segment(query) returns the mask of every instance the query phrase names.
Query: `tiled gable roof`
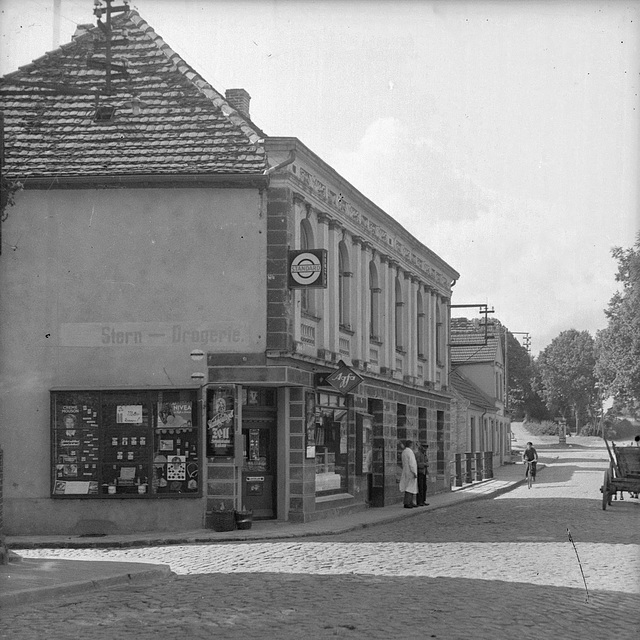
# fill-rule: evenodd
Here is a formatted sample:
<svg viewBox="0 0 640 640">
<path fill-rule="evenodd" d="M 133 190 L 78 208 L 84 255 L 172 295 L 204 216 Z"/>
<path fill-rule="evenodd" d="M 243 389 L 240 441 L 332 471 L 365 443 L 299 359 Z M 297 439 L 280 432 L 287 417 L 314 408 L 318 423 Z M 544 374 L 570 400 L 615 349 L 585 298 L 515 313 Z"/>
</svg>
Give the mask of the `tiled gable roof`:
<svg viewBox="0 0 640 640">
<path fill-rule="evenodd" d="M 453 364 L 494 362 L 499 356 L 495 322 L 490 322 L 486 332 L 484 325 L 475 320 L 469 320 L 465 318 L 451 318 L 450 343 L 451 360 Z M 499 327 L 500 322 L 495 321 Z"/>
<path fill-rule="evenodd" d="M 469 363 L 492 362 L 496 361 L 497 355 L 497 344 L 495 340 L 489 340 L 487 344 L 483 346 L 481 345 L 475 346 L 454 345 L 452 342 L 451 349 L 451 360 L 453 364 L 458 365 Z"/>
<path fill-rule="evenodd" d="M 153 175 L 262 174 L 267 165 L 262 131 L 230 106 L 222 96 L 173 51 L 134 10 L 112 18 L 113 40 L 112 61 L 126 64 L 127 75 L 112 74 L 112 96 L 100 96 L 101 105 L 118 105 L 115 119 L 104 122 L 94 122 L 96 91 L 105 92 L 106 71 L 89 65 L 90 58 L 104 60 L 104 46 L 96 44 L 102 36 L 98 27 L 88 25 L 89 31 L 0 80 L 0 95 L 5 124 L 5 170 L 8 177 L 24 180 L 28 178 Z M 132 105 L 140 100 L 141 112 L 135 114 Z"/>
<path fill-rule="evenodd" d="M 456 391 L 471 403 L 475 407 L 484 410 L 496 410 L 496 406 L 493 400 L 488 396 L 479 388 L 461 373 L 454 369 L 450 374 L 450 383 L 454 390 Z"/>
</svg>

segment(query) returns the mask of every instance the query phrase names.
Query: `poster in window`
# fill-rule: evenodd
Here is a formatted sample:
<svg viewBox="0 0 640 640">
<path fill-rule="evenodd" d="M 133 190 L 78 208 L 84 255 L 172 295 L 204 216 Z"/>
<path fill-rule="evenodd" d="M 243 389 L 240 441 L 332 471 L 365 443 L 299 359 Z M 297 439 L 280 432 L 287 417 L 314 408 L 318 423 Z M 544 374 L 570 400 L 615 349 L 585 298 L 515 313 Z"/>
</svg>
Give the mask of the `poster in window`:
<svg viewBox="0 0 640 640">
<path fill-rule="evenodd" d="M 305 395 L 305 424 L 306 446 L 306 459 L 315 459 L 316 453 L 316 422 L 315 393 L 311 391 L 307 391 Z"/>
<path fill-rule="evenodd" d="M 98 483 L 94 481 L 85 482 L 81 481 L 56 481 L 54 487 L 53 495 L 96 495 L 98 492 Z"/>
<path fill-rule="evenodd" d="M 76 436 L 80 421 L 80 405 L 60 405 L 60 419 L 58 423 L 58 426 L 63 428 L 67 437 L 72 437 Z"/>
<path fill-rule="evenodd" d="M 53 414 L 54 418 L 53 448 L 54 476 L 54 481 L 97 481 L 97 466 L 99 445 L 97 415 L 90 396 L 81 396 L 69 393 L 63 396 L 56 402 Z"/>
<path fill-rule="evenodd" d="M 235 388 L 231 387 L 213 389 L 208 392 L 207 413 L 207 456 L 234 456 L 234 439 L 236 418 L 235 413 Z"/>
<path fill-rule="evenodd" d="M 163 429 L 190 428 L 192 425 L 192 403 L 188 401 L 186 402 L 164 402 L 158 403 L 157 410 L 157 429 Z"/>
<path fill-rule="evenodd" d="M 116 416 L 116 423 L 121 424 L 132 424 L 141 425 L 143 421 L 142 410 L 142 405 L 117 405 Z"/>
<path fill-rule="evenodd" d="M 340 441 L 340 454 L 346 454 L 348 449 L 348 437 L 347 426 L 346 421 L 343 420 L 339 425 Z"/>
</svg>

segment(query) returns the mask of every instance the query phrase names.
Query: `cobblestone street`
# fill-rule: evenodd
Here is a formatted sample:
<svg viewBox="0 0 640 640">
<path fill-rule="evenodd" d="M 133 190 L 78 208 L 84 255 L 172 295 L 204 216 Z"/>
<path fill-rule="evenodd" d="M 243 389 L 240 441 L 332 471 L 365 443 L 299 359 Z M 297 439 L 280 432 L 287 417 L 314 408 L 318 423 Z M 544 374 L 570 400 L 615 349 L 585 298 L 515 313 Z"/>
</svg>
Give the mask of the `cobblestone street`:
<svg viewBox="0 0 640 640">
<path fill-rule="evenodd" d="M 473 639 L 519 638 L 612 639 L 636 638 L 639 629 L 640 593 L 640 542 L 638 532 L 640 505 L 637 500 L 614 501 L 606 511 L 602 511 L 599 489 L 606 464 L 606 451 L 586 448 L 559 449 L 539 448 L 545 467 L 531 491 L 524 485 L 498 497 L 444 508 L 404 520 L 334 536 L 279 541 L 103 550 L 37 549 L 19 552 L 25 557 L 53 557 L 167 563 L 176 575 L 163 583 L 123 587 L 71 596 L 3 611 L 0 638 L 25 639 L 66 639 L 201 638 L 391 638 L 401 633 L 410 638 Z"/>
</svg>

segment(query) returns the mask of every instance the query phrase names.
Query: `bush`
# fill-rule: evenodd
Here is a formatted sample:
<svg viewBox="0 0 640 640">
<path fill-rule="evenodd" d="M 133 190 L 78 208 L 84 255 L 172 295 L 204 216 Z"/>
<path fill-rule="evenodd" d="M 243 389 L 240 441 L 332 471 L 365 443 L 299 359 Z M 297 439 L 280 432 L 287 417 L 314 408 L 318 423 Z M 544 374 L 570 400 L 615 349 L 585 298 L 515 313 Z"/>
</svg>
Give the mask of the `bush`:
<svg viewBox="0 0 640 640">
<path fill-rule="evenodd" d="M 559 425 L 553 421 L 545 420 L 541 422 L 527 422 L 526 425 L 527 430 L 534 435 L 559 435 Z"/>
<path fill-rule="evenodd" d="M 600 436 L 600 429 L 599 425 L 589 424 L 585 424 L 580 430 L 580 434 L 578 435 L 585 436 Z"/>
<path fill-rule="evenodd" d="M 640 426 L 633 424 L 629 419 L 617 419 L 611 420 L 607 419 L 605 422 L 606 427 L 611 431 L 613 431 L 615 439 L 621 441 L 632 441 L 636 435 L 640 435 Z M 606 438 L 611 438 L 608 434 Z"/>
</svg>

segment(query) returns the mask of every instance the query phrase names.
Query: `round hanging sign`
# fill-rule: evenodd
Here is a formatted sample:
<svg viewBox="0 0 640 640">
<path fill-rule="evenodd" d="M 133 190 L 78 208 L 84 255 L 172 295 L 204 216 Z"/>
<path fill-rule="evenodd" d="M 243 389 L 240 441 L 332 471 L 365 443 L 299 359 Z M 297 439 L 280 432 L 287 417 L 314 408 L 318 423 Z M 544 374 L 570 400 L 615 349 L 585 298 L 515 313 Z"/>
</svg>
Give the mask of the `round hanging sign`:
<svg viewBox="0 0 640 640">
<path fill-rule="evenodd" d="M 301 285 L 310 285 L 316 282 L 321 275 L 322 271 L 322 266 L 320 258 L 314 254 L 309 252 L 305 252 L 299 254 L 292 259 L 290 269 L 291 276 L 294 281 Z"/>
</svg>

